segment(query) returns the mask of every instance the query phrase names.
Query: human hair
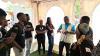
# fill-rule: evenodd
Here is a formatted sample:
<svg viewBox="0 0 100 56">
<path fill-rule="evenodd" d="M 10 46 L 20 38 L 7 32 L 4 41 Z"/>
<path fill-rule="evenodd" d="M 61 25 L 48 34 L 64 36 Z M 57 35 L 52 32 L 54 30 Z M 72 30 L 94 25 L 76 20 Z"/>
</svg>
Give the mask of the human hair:
<svg viewBox="0 0 100 56">
<path fill-rule="evenodd" d="M 47 17 L 47 21 L 46 24 L 50 24 L 51 22 L 51 18 L 49 17 Z"/>
<path fill-rule="evenodd" d="M 0 26 L 1 24 L 3 19 L 5 19 L 7 14 L 4 10 L 0 8 Z"/>
<path fill-rule="evenodd" d="M 17 17 L 19 20 L 20 16 L 21 16 L 25 13 L 19 12 L 18 14 L 17 12 Z"/>
<path fill-rule="evenodd" d="M 0 8 L 0 17 L 4 16 L 8 15 L 7 14 L 4 10 Z"/>
<path fill-rule="evenodd" d="M 85 23 L 89 24 L 90 20 L 89 16 L 82 16 L 80 22 L 81 23 Z"/>
<path fill-rule="evenodd" d="M 67 16 L 64 17 L 64 22 L 67 23 L 69 23 L 69 17 Z"/>
<path fill-rule="evenodd" d="M 64 19 L 69 19 L 69 17 L 67 16 L 65 16 Z"/>
<path fill-rule="evenodd" d="M 29 20 L 30 20 L 29 14 L 25 14 L 28 21 Z"/>
</svg>

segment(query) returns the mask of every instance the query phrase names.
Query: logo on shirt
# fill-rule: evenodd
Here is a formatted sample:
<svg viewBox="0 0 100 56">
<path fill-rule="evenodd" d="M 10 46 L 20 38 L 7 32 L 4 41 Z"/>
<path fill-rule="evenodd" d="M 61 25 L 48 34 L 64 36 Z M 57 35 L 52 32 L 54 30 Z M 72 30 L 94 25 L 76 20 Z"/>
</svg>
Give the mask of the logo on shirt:
<svg viewBox="0 0 100 56">
<path fill-rule="evenodd" d="M 43 30 L 43 27 L 40 27 L 40 30 Z"/>
<path fill-rule="evenodd" d="M 0 38 L 2 38 L 2 33 L 0 31 Z"/>
</svg>

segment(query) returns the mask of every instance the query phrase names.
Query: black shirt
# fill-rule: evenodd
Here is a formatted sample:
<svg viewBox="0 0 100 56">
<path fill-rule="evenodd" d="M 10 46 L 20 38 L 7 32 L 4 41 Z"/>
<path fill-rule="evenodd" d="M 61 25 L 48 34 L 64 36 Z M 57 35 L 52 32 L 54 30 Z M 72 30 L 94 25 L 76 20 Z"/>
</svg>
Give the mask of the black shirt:
<svg viewBox="0 0 100 56">
<path fill-rule="evenodd" d="M 46 28 L 48 31 L 47 30 L 47 35 L 51 35 L 51 33 L 53 33 L 54 26 L 51 24 L 52 25 L 46 24 Z M 53 30 L 50 30 L 51 29 Z"/>
<path fill-rule="evenodd" d="M 7 31 L 5 28 L 1 27 L 0 30 L 2 34 L 3 39 L 5 35 L 6 35 Z"/>
<path fill-rule="evenodd" d="M 13 24 L 13 26 L 8 32 L 6 35 L 6 36 L 10 36 L 12 32 L 16 33 L 18 35 L 15 37 L 15 41 L 23 48 L 25 47 L 25 33 L 24 26 L 20 25 L 22 24 L 17 23 L 16 22 L 14 26 Z"/>
<path fill-rule="evenodd" d="M 40 31 L 41 31 L 41 32 L 46 30 L 46 27 L 43 25 L 37 25 L 35 30 Z M 41 37 L 41 36 L 45 37 L 45 33 L 43 34 L 37 34 L 37 37 Z"/>
<path fill-rule="evenodd" d="M 8 31 L 4 28 L 2 27 L 1 26 L 0 31 L 2 35 L 0 39 L 0 42 L 3 42 L 5 38 L 5 36 L 7 32 Z"/>
<path fill-rule="evenodd" d="M 32 37 L 32 32 L 30 31 L 25 31 L 25 38 L 29 38 Z M 26 29 L 31 28 L 33 28 L 34 29 L 31 22 L 28 22 L 26 25 Z"/>
</svg>

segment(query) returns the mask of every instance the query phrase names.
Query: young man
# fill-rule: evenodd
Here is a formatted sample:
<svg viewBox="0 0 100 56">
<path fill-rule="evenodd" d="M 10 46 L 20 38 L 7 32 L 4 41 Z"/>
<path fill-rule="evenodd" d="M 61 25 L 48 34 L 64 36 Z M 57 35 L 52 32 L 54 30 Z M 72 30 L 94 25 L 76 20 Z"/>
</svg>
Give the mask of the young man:
<svg viewBox="0 0 100 56">
<path fill-rule="evenodd" d="M 59 56 L 64 56 L 62 54 L 64 46 L 65 46 L 66 50 L 66 56 L 69 56 L 69 50 L 71 43 L 71 41 L 74 41 L 70 39 L 74 37 L 73 34 L 75 34 L 75 26 L 70 23 L 69 24 L 69 20 L 68 16 L 65 16 L 64 19 L 65 24 L 61 24 L 61 25 L 58 30 L 57 32 L 61 32 L 61 37 L 59 45 Z"/>
<path fill-rule="evenodd" d="M 25 14 L 26 16 L 27 21 L 25 27 L 26 25 L 25 37 L 25 56 L 30 56 L 30 51 L 32 40 L 32 31 L 34 31 L 34 30 L 33 26 L 31 22 L 29 22 L 30 19 L 28 14 Z"/>
<path fill-rule="evenodd" d="M 76 30 L 76 36 L 78 43 L 80 47 L 80 51 L 81 51 L 80 55 L 85 56 L 91 56 L 92 55 L 91 52 L 92 51 L 94 46 L 93 41 L 93 32 L 90 26 L 89 27 L 90 18 L 87 16 L 82 16 L 81 21 L 80 19 L 80 24 L 78 26 Z M 80 40 L 81 40 L 81 41 L 80 42 Z"/>
<path fill-rule="evenodd" d="M 13 27 L 9 31 L 8 33 L 7 36 L 11 36 L 11 33 L 13 32 L 13 38 L 14 38 L 14 41 L 16 41 L 14 42 L 15 44 L 13 44 L 13 48 L 15 53 L 15 56 L 23 56 L 23 50 L 25 46 L 25 26 L 24 26 L 26 22 L 26 17 L 24 13 L 22 13 L 21 12 L 17 14 L 17 17 L 19 21 L 19 22 L 14 24 Z M 15 42 L 16 42 L 16 43 Z"/>
<path fill-rule="evenodd" d="M 35 28 L 37 35 L 36 36 L 38 44 L 38 51 L 40 55 L 41 44 L 42 44 L 43 50 L 43 54 L 45 54 L 45 36 L 46 28 L 43 24 L 43 20 L 40 20 L 39 22 L 40 24 L 36 26 L 36 30 Z"/>
<path fill-rule="evenodd" d="M 6 20 L 6 15 L 7 15 L 5 11 L 1 9 L 0 10 L 0 56 L 10 56 L 9 52 L 10 53 L 9 48 L 7 48 L 7 43 L 4 41 L 6 41 L 5 38 L 6 40 L 5 34 L 6 36 L 7 30 L 4 28 L 8 25 L 7 22 L 9 20 Z"/>
</svg>

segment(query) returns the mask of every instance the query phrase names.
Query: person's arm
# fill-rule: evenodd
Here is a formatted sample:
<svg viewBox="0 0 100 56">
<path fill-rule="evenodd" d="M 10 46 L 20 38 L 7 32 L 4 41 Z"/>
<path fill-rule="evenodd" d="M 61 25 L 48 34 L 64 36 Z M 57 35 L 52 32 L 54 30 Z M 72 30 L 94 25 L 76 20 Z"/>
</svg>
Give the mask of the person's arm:
<svg viewBox="0 0 100 56">
<path fill-rule="evenodd" d="M 26 29 L 26 31 L 34 31 L 34 29 L 32 23 L 30 21 L 29 25 L 32 27 Z"/>
<path fill-rule="evenodd" d="M 13 46 L 14 46 L 20 50 L 22 50 L 22 48 L 15 40 L 16 37 L 19 31 L 19 27 L 17 26 L 13 26 L 6 35 L 7 38 L 5 42 L 7 43 L 5 44 L 9 44 Z M 11 33 L 11 34 L 10 35 L 10 33 Z"/>
<path fill-rule="evenodd" d="M 80 33 L 78 29 L 78 26 L 76 29 L 76 39 L 78 40 L 80 37 Z"/>
<path fill-rule="evenodd" d="M 65 31 L 64 33 L 67 34 L 75 34 L 75 26 L 73 25 L 70 32 L 66 30 Z"/>
<path fill-rule="evenodd" d="M 53 24 L 51 29 L 50 26 L 47 24 L 48 31 L 49 30 L 53 30 L 54 28 Z"/>
<path fill-rule="evenodd" d="M 47 31 L 45 26 L 43 26 L 43 31 L 36 30 L 37 34 L 43 34 Z"/>
<path fill-rule="evenodd" d="M 43 33 L 39 30 L 39 26 L 37 25 L 35 29 L 35 30 L 37 34 L 41 34 Z"/>
<path fill-rule="evenodd" d="M 41 33 L 39 30 L 38 24 L 35 29 L 36 33 L 39 34 Z"/>
<path fill-rule="evenodd" d="M 90 27 L 89 29 L 89 33 L 90 34 L 86 35 L 86 40 L 92 40 L 93 42 L 93 31 Z"/>
<path fill-rule="evenodd" d="M 42 31 L 40 31 L 36 30 L 37 35 L 38 34 L 42 34 L 46 32 L 46 30 Z"/>
<path fill-rule="evenodd" d="M 62 24 L 61 24 L 57 31 L 58 32 L 62 32 L 60 31 L 62 28 Z"/>
<path fill-rule="evenodd" d="M 73 34 L 75 34 L 75 25 L 73 25 L 70 33 L 69 31 L 68 33 Z"/>
</svg>

